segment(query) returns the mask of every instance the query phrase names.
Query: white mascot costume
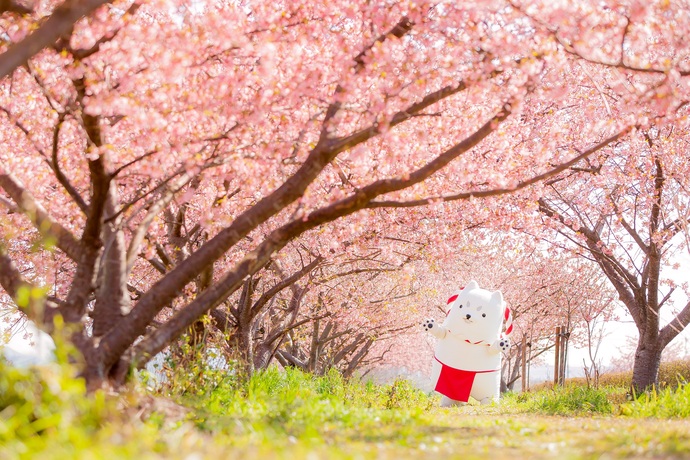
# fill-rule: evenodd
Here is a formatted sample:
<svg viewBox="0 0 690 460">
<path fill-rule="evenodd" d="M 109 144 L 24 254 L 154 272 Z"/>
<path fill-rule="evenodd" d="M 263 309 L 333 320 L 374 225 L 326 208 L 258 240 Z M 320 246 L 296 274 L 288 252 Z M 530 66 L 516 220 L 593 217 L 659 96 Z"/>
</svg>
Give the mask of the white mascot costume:
<svg viewBox="0 0 690 460">
<path fill-rule="evenodd" d="M 471 281 L 464 289 L 453 294 L 447 301 L 446 319 L 440 326 L 432 319 L 426 320 L 423 325 L 437 340 L 431 378 L 436 392 L 443 394 L 441 406 L 449 406 L 468 402 L 470 396 L 477 400 L 482 404 L 498 401 L 500 394 L 501 354 L 511 346 L 508 337 L 512 332 L 512 317 L 510 309 L 506 307 L 501 291 L 492 292 L 479 288 L 477 281 Z M 502 324 L 505 319 L 506 323 L 505 334 L 501 334 Z"/>
</svg>

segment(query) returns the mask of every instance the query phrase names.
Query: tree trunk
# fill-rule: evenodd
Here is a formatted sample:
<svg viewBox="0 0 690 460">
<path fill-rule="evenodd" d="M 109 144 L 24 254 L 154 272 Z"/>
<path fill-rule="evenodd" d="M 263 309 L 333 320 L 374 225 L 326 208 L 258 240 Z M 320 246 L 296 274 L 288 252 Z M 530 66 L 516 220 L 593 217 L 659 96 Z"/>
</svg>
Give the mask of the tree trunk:
<svg viewBox="0 0 690 460">
<path fill-rule="evenodd" d="M 641 340 L 636 350 L 633 368 L 632 386 L 633 394 L 638 395 L 646 391 L 650 390 L 658 385 L 658 376 L 661 358 L 662 347 L 655 343 L 654 344 L 644 343 L 645 341 Z"/>
<path fill-rule="evenodd" d="M 253 361 L 253 366 L 255 370 L 266 369 L 270 363 L 272 359 L 272 349 L 264 344 L 258 344 L 255 348 L 254 352 Z"/>
<path fill-rule="evenodd" d="M 247 376 L 251 376 L 254 372 L 254 343 L 251 334 L 251 328 L 247 326 L 243 328 L 239 327 L 236 336 L 237 349 L 245 371 Z"/>
</svg>

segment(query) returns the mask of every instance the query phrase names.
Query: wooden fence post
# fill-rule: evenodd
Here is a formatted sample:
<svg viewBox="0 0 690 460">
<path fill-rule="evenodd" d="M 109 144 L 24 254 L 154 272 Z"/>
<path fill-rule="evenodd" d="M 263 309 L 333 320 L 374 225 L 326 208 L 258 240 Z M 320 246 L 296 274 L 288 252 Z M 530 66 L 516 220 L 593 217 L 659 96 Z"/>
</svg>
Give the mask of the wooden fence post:
<svg viewBox="0 0 690 460">
<path fill-rule="evenodd" d="M 555 348 L 555 354 L 554 377 L 554 385 L 558 385 L 560 378 L 560 341 L 561 327 L 557 325 L 556 329 Z"/>
<path fill-rule="evenodd" d="M 527 334 L 524 332 L 523 337 L 521 355 L 521 389 L 524 393 L 527 389 L 527 376 L 526 371 L 527 351 L 526 353 L 527 347 Z"/>
<path fill-rule="evenodd" d="M 561 367 L 559 380 L 561 385 L 564 385 L 566 374 L 566 363 L 567 341 L 567 330 L 565 326 L 561 326 L 561 330 L 560 339 L 561 343 L 560 348 L 561 357 L 560 355 L 560 365 Z"/>
<path fill-rule="evenodd" d="M 565 325 L 556 327 L 555 350 L 554 379 L 554 385 L 563 385 L 565 381 L 566 375 L 567 347 L 567 341 L 569 337 L 569 333 Z"/>
</svg>

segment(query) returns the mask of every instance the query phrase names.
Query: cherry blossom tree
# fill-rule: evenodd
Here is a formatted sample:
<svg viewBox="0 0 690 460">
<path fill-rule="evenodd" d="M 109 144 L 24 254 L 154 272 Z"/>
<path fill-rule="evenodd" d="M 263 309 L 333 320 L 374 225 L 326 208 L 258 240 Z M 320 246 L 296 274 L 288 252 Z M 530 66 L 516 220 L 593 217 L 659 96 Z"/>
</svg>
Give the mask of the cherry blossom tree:
<svg viewBox="0 0 690 460">
<path fill-rule="evenodd" d="M 611 155 L 593 158 L 591 164 L 592 169 L 608 170 L 602 175 L 610 177 L 619 173 L 619 181 L 603 182 L 599 174 L 591 172 L 579 172 L 550 185 L 551 191 L 540 200 L 540 211 L 552 221 L 557 222 L 559 233 L 567 238 L 562 244 L 571 242 L 582 255 L 596 262 L 615 288 L 619 297 L 631 315 L 639 332 L 639 337 L 633 370 L 633 384 L 637 392 L 656 384 L 662 351 L 690 323 L 690 304 L 674 305 L 674 293 L 678 285 L 668 273 L 673 270 L 672 257 L 684 242 L 682 235 L 684 218 L 676 213 L 670 201 L 688 203 L 686 166 L 676 164 L 685 162 L 676 155 L 665 154 L 679 148 L 683 133 L 676 134 L 676 127 L 658 132 L 655 127 L 620 144 Z M 667 305 L 673 310 L 672 319 L 664 324 L 662 320 L 662 307 Z"/>
<path fill-rule="evenodd" d="M 572 19 L 564 26 L 560 17 L 527 2 L 513 4 L 536 22 L 537 26 L 549 31 L 566 52 L 579 62 L 584 71 L 568 84 L 586 92 L 588 88 L 598 93 L 600 107 L 590 110 L 618 117 L 633 109 L 638 115 L 639 124 L 631 134 L 618 140 L 612 149 L 599 152 L 557 178 L 547 181 L 545 191 L 537 198 L 539 212 L 547 218 L 546 225 L 561 235 L 550 239 L 555 245 L 575 247 L 578 253 L 597 263 L 634 319 L 640 335 L 634 362 L 632 386 L 639 392 L 656 384 L 662 350 L 690 323 L 690 304 L 673 305 L 676 282 L 668 273 L 674 269 L 673 255 L 684 250 L 682 239 L 687 220 L 687 164 L 679 153 L 687 131 L 687 95 L 685 79 L 690 70 L 680 32 L 688 23 L 687 10 L 677 3 L 614 2 L 602 11 L 584 3 L 574 3 L 567 8 Z M 640 94 L 654 95 L 652 103 L 632 109 L 629 104 L 638 104 Z M 670 319 L 662 323 L 663 305 L 669 305 L 673 311 Z M 568 111 L 568 105 L 557 104 L 551 110 Z M 673 16 L 672 25 L 660 18 Z"/>
<path fill-rule="evenodd" d="M 160 0 L 136 2 L 42 2 L 30 13 L 20 14 L 11 6 L 0 17 L 5 39 L 0 57 L 0 134 L 4 148 L 0 153 L 0 200 L 6 212 L 0 232 L 0 284 L 27 316 L 52 334 L 58 315 L 83 358 L 83 374 L 92 388 L 123 380 L 132 366 L 140 366 L 239 290 L 296 238 L 325 238 L 336 251 L 351 233 L 386 222 L 457 220 L 466 212 L 499 228 L 525 224 L 518 216 L 508 220 L 507 211 L 482 198 L 519 191 L 531 210 L 540 193 L 529 187 L 566 171 L 621 140 L 654 111 L 656 117 L 680 116 L 686 52 L 682 28 L 660 29 L 668 11 L 662 5 L 641 16 L 635 3 L 618 2 L 628 21 L 596 2 L 580 1 L 574 7 L 535 2 L 527 6 L 499 0 L 472 3 L 376 1 L 358 6 L 347 0 L 324 3 L 309 0 L 233 2 Z M 614 23 L 623 35 L 623 55 L 617 62 L 598 54 L 581 63 L 589 49 L 611 54 L 606 27 Z M 619 72 L 616 83 L 630 88 L 625 98 L 611 100 L 591 81 L 606 73 Z M 438 251 L 453 251 L 453 233 L 437 235 Z M 662 47 L 646 48 L 650 27 L 663 36 Z M 170 224 L 184 210 L 184 226 L 171 232 Z M 574 25 L 571 18 L 587 13 L 587 27 Z M 424 218 L 409 209 L 427 205 Z M 331 223 L 349 216 L 349 228 Z M 166 254 L 172 247 L 189 253 Z"/>
</svg>

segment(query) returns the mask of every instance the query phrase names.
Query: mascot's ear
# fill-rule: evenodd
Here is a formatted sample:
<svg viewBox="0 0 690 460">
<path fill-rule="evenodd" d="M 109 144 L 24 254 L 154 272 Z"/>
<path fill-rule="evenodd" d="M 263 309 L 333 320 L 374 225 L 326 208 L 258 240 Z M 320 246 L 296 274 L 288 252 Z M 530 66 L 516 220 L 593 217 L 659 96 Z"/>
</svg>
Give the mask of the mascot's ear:
<svg viewBox="0 0 690 460">
<path fill-rule="evenodd" d="M 479 288 L 479 286 L 477 282 L 473 280 L 467 284 L 463 290 L 463 291 L 467 291 L 472 290 Z"/>
<path fill-rule="evenodd" d="M 503 304 L 503 297 L 501 291 L 494 291 L 491 296 L 490 301 L 491 304 L 494 305 L 502 306 Z"/>
</svg>

